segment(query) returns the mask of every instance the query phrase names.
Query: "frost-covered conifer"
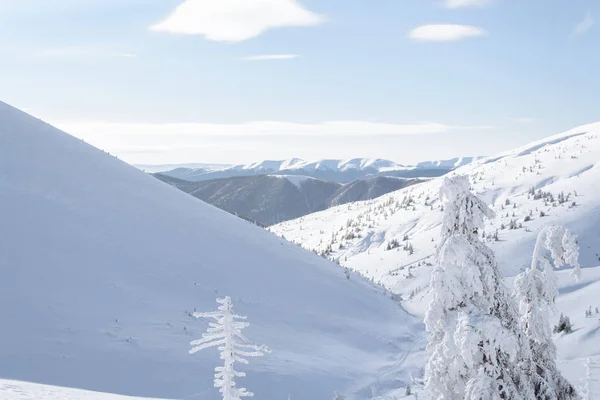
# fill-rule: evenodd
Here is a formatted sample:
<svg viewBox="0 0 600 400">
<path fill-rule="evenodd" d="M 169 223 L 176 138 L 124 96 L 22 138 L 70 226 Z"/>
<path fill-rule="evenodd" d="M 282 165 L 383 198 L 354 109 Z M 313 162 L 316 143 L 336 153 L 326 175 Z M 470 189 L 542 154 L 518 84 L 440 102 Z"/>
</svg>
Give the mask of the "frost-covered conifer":
<svg viewBox="0 0 600 400">
<path fill-rule="evenodd" d="M 231 300 L 229 296 L 216 299 L 219 304 L 218 311 L 206 313 L 194 313 L 193 316 L 197 318 L 213 318 L 216 322 L 209 322 L 209 327 L 200 339 L 190 342 L 194 347 L 188 352 L 192 354 L 210 347 L 218 347 L 220 358 L 224 361 L 224 365 L 215 368 L 214 385 L 222 394 L 224 400 L 238 400 L 242 397 L 250 397 L 254 395 L 243 388 L 236 388 L 235 377 L 243 377 L 247 374 L 234 370 L 234 362 L 249 364 L 245 357 L 252 357 L 263 356 L 265 352 L 269 352 L 269 348 L 248 343 L 241 331 L 250 324 L 243 321 L 247 317 L 234 314 Z"/>
<path fill-rule="evenodd" d="M 484 203 L 470 192 L 468 178 L 460 176 L 445 179 L 441 188 L 440 195 L 445 211 L 442 224 L 442 241 L 438 251 L 438 261 L 433 271 L 431 283 L 433 298 L 425 317 L 426 328 L 430 335 L 428 346 L 430 354 L 426 367 L 425 388 L 433 399 L 532 399 L 531 382 L 521 368 L 529 356 L 527 343 L 519 329 L 517 309 L 508 296 L 492 250 L 485 246 L 479 239 L 478 231 L 483 228 L 484 218 L 493 217 L 493 212 Z"/>
<path fill-rule="evenodd" d="M 580 380 L 584 383 L 581 389 L 581 396 L 582 400 L 592 400 L 593 398 L 591 389 L 591 385 L 594 380 L 592 376 L 592 360 L 588 357 L 584 364 L 586 371 L 586 376 Z"/>
<path fill-rule="evenodd" d="M 545 249 L 556 268 L 566 264 L 575 266 L 574 274 L 578 279 L 580 272 L 578 260 L 579 249 L 575 236 L 559 225 L 547 225 L 538 235 L 530 267 L 515 279 L 514 290 L 514 297 L 518 301 L 521 314 L 520 324 L 529 342 L 532 355 L 531 374 L 533 379 L 536 398 L 547 400 L 575 399 L 577 396 L 574 388 L 559 372 L 556 365 L 556 348 L 552 339 L 552 332 L 550 322 L 550 313 L 553 309 L 558 292 L 556 278 L 551 261 L 544 254 Z M 567 317 L 561 316 L 558 329 L 569 332 L 563 328 L 571 325 Z"/>
</svg>

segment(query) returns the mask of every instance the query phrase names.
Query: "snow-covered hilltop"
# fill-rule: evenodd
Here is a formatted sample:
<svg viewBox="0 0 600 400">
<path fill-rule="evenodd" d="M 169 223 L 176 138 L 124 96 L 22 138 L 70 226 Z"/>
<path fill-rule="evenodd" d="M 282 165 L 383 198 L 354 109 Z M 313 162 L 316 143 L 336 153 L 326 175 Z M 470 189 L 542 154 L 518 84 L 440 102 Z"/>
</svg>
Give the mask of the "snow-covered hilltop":
<svg viewBox="0 0 600 400">
<path fill-rule="evenodd" d="M 453 169 L 458 168 L 464 166 L 481 159 L 481 157 L 458 157 L 460 158 L 455 158 L 447 160 L 441 160 L 420 162 L 414 167 L 419 168 L 446 168 Z"/>
<path fill-rule="evenodd" d="M 472 190 L 494 210 L 496 215 L 486 225 L 481 235 L 493 250 L 509 285 L 513 277 L 530 264 L 537 236 L 543 226 L 552 223 L 563 225 L 578 236 L 580 251 L 579 260 L 583 268 L 581 281 L 575 281 L 568 270 L 558 272 L 558 289 L 557 310 L 572 319 L 573 333 L 552 335 L 558 351 L 558 367 L 573 385 L 578 385 L 586 375 L 584 364 L 588 356 L 594 366 L 591 375 L 593 393 L 600 393 L 600 315 L 596 310 L 600 305 L 597 294 L 600 283 L 600 125 L 592 123 L 497 156 L 483 159 L 454 171 L 449 175 L 468 175 Z M 443 213 L 439 198 L 439 192 L 443 177 L 391 193 L 374 200 L 347 204 L 270 227 L 273 232 L 380 282 L 400 297 L 405 308 L 422 317 L 432 297 L 429 288 L 435 253 L 440 240 L 440 230 Z M 550 321 L 552 327 L 558 322 L 558 315 L 552 315 Z"/>
<path fill-rule="evenodd" d="M 472 157 L 464 157 L 449 160 L 427 161 L 414 165 L 402 165 L 389 160 L 380 159 L 358 158 L 346 160 L 334 159 L 325 159 L 313 161 L 307 161 L 297 158 L 286 160 L 270 160 L 238 165 L 220 169 L 196 168 L 179 168 L 161 171 L 165 175 L 191 181 L 199 181 L 240 176 L 262 175 L 266 174 L 285 175 L 299 175 L 345 183 L 355 180 L 378 176 L 415 177 L 437 177 L 461 166 L 466 165 L 476 159 Z"/>
<path fill-rule="evenodd" d="M 251 326 L 243 332 L 251 340 L 268 345 L 273 352 L 243 368 L 249 375 L 239 382 L 266 399 L 296 398 L 328 399 L 335 389 L 349 395 L 370 393 L 370 385 L 376 382 L 384 387 L 398 386 L 419 368 L 411 352 L 421 347 L 420 338 L 415 338 L 417 320 L 408 314 L 387 294 L 353 273 L 346 276 L 343 269 L 242 220 L 206 204 L 4 103 L 0 103 L 0 313 L 3 322 L 0 331 L 0 378 L 10 379 L 137 396 L 173 398 L 215 399 L 218 395 L 212 376 L 218 353 L 207 350 L 191 357 L 189 342 L 206 330 L 206 322 L 192 318 L 193 311 L 213 311 L 216 297 L 231 296 L 237 311 L 248 316 Z"/>
<path fill-rule="evenodd" d="M 450 174 L 469 174 L 473 190 L 496 210 L 497 216 L 486 227 L 486 235 L 505 273 L 511 276 L 527 265 L 537 233 L 544 224 L 551 222 L 563 224 L 579 235 L 581 246 L 581 264 L 591 267 L 600 263 L 600 142 L 600 123 L 580 127 L 497 156 L 479 160 L 456 170 Z M 429 262 L 439 238 L 439 228 L 442 215 L 438 195 L 441 177 L 422 184 L 397 191 L 371 201 L 352 203 L 283 223 L 270 228 L 273 232 L 306 248 L 339 260 L 342 264 L 384 283 L 394 291 L 408 295 L 423 289 L 414 286 L 411 277 L 415 270 Z"/>
</svg>

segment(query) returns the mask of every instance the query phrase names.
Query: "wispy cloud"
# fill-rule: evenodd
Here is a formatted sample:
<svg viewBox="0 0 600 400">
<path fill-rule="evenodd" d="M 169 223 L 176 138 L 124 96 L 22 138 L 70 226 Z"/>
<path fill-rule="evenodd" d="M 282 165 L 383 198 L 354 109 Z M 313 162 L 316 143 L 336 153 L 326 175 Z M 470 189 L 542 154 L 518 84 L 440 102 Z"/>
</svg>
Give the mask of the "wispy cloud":
<svg viewBox="0 0 600 400">
<path fill-rule="evenodd" d="M 121 52 L 107 49 L 81 46 L 67 46 L 69 47 L 53 48 L 44 50 L 42 54 L 46 56 L 57 57 L 94 58 L 135 58 L 137 55 L 129 52 Z"/>
<path fill-rule="evenodd" d="M 296 157 L 317 158 L 335 157 L 346 158 L 355 157 L 359 154 L 365 154 L 369 157 L 385 157 L 392 158 L 397 150 L 389 150 L 405 137 L 426 137 L 437 134 L 450 140 L 454 133 L 460 133 L 466 130 L 489 130 L 490 126 L 454 125 L 432 122 L 420 122 L 408 124 L 384 123 L 364 121 L 331 121 L 311 123 L 301 123 L 277 121 L 258 121 L 243 123 L 217 124 L 201 123 L 170 123 L 164 124 L 91 122 L 87 121 L 63 122 L 49 120 L 57 127 L 93 145 L 134 163 L 174 163 L 206 161 L 239 163 L 241 157 L 247 157 L 250 153 L 256 159 L 277 157 L 286 158 Z M 311 145 L 316 140 L 323 143 L 323 147 Z M 331 154 L 331 146 L 342 153 Z M 334 146 L 344 140 L 344 147 Z"/>
<path fill-rule="evenodd" d="M 151 30 L 177 34 L 202 35 L 208 40 L 230 42 L 237 42 L 246 40 L 256 37 L 270 29 L 286 27 L 317 25 L 326 21 L 324 17 L 306 9 L 295 0 L 197 0 L 186 0 L 162 21 L 152 26 Z"/>
<path fill-rule="evenodd" d="M 444 0 L 444 5 L 446 8 L 453 9 L 468 7 L 482 7 L 491 4 L 491 0 Z"/>
<path fill-rule="evenodd" d="M 414 29 L 409 32 L 409 38 L 416 40 L 423 41 L 446 42 L 457 41 L 470 38 L 485 36 L 487 35 L 487 31 L 479 27 L 466 25 L 442 24 L 433 24 L 429 25 L 423 25 Z"/>
<path fill-rule="evenodd" d="M 592 29 L 595 24 L 595 21 L 592 14 L 588 11 L 584 17 L 574 28 L 572 32 L 571 36 L 575 37 L 576 36 L 580 36 L 586 33 Z"/>
<path fill-rule="evenodd" d="M 243 57 L 242 60 L 251 61 L 277 60 L 285 60 L 294 59 L 299 57 L 299 55 L 293 54 L 273 54 L 271 55 L 259 55 Z"/>
<path fill-rule="evenodd" d="M 167 137 L 174 135 L 189 136 L 217 136 L 228 135 L 232 136 L 249 135 L 261 136 L 284 135 L 316 136 L 323 135 L 412 135 L 442 133 L 455 128 L 445 124 L 428 122 L 405 124 L 380 123 L 364 121 L 329 121 L 313 124 L 275 121 L 254 121 L 245 123 L 233 124 L 189 123 L 148 124 L 142 123 L 76 122 L 58 122 L 53 125 L 61 129 L 79 136 L 123 135 L 163 135 Z M 455 127 L 464 129 L 469 127 Z"/>
</svg>

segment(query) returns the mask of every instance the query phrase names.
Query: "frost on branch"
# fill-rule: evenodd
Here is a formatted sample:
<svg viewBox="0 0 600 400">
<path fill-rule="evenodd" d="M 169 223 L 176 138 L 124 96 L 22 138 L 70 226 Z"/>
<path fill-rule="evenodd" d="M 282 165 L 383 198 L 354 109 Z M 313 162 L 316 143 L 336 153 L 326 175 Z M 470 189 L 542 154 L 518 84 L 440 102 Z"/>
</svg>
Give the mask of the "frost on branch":
<svg viewBox="0 0 600 400">
<path fill-rule="evenodd" d="M 533 399 L 531 384 L 522 367 L 529 356 L 527 343 L 519 329 L 517 309 L 508 296 L 492 250 L 485 246 L 479 239 L 478 233 L 483 227 L 484 219 L 493 216 L 493 212 L 479 199 L 469 191 L 469 183 L 466 177 L 459 176 L 444 179 L 440 193 L 444 206 L 441 239 L 437 263 L 433 270 L 431 284 L 433 298 L 425 317 L 426 328 L 430 335 L 428 346 L 430 354 L 426 367 L 426 389 L 433 399 Z"/>
<path fill-rule="evenodd" d="M 241 333 L 244 328 L 248 327 L 249 323 L 244 321 L 247 317 L 234 314 L 231 300 L 229 296 L 216 299 L 219 304 L 218 311 L 206 313 L 194 313 L 193 316 L 197 318 L 210 318 L 216 321 L 209 323 L 209 327 L 200 339 L 190 342 L 194 347 L 188 352 L 192 354 L 210 347 L 217 347 L 220 352 L 220 359 L 224 361 L 224 365 L 215 368 L 215 375 L 214 386 L 219 388 L 224 400 L 238 400 L 242 397 L 250 397 L 254 395 L 243 388 L 236 388 L 235 377 L 243 377 L 247 374 L 234 370 L 234 363 L 248 364 L 246 357 L 254 357 L 263 356 L 265 352 L 270 352 L 269 348 L 248 343 L 247 339 Z"/>
<path fill-rule="evenodd" d="M 574 388 L 562 375 L 558 370 L 556 364 L 556 348 L 553 341 L 550 320 L 550 315 L 554 308 L 558 290 L 554 269 L 567 264 L 575 267 L 573 275 L 578 279 L 580 275 L 580 267 L 578 262 L 579 250 L 576 237 L 565 228 L 558 225 L 546 225 L 539 234 L 533 253 L 531 266 L 521 274 L 516 277 L 514 287 L 514 298 L 518 301 L 521 315 L 520 324 L 529 342 L 532 355 L 531 375 L 534 381 L 535 394 L 540 398 L 551 400 L 562 399 L 576 399 L 577 395 Z M 568 318 L 561 315 L 561 320 L 556 330 L 568 332 L 570 325 Z"/>
<path fill-rule="evenodd" d="M 583 386 L 581 389 L 581 396 L 582 400 L 593 400 L 592 387 L 592 383 L 598 380 L 593 378 L 592 373 L 594 366 L 592 359 L 588 357 L 585 362 L 586 376 L 582 378 Z"/>
</svg>

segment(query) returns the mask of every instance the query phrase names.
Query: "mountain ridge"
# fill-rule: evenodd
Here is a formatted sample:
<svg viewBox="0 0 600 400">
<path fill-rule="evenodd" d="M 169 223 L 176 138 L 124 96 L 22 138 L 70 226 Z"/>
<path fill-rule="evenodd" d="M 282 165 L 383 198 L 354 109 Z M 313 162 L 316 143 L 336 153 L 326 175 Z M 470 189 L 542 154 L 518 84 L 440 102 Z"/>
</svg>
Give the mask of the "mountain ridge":
<svg viewBox="0 0 600 400">
<path fill-rule="evenodd" d="M 362 179 L 345 184 L 299 175 L 256 175 L 192 182 L 157 173 L 155 177 L 191 195 L 231 213 L 264 226 L 268 226 L 342 204 L 378 197 L 397 189 L 423 182 L 423 180 L 416 178 L 375 177 Z"/>
<path fill-rule="evenodd" d="M 273 174 L 280 175 L 303 175 L 315 178 L 345 183 L 360 179 L 381 176 L 390 176 L 410 178 L 419 177 L 432 177 L 442 175 L 454 169 L 478 159 L 478 157 L 459 157 L 447 160 L 427 161 L 411 166 L 403 165 L 389 160 L 368 158 L 340 159 L 325 159 L 313 161 L 307 161 L 297 158 L 285 160 L 267 160 L 246 164 L 241 164 L 218 170 L 208 170 L 204 167 L 198 169 L 188 168 L 178 168 L 166 171 L 158 171 L 162 174 L 190 181 L 199 181 L 241 176 Z"/>
</svg>

